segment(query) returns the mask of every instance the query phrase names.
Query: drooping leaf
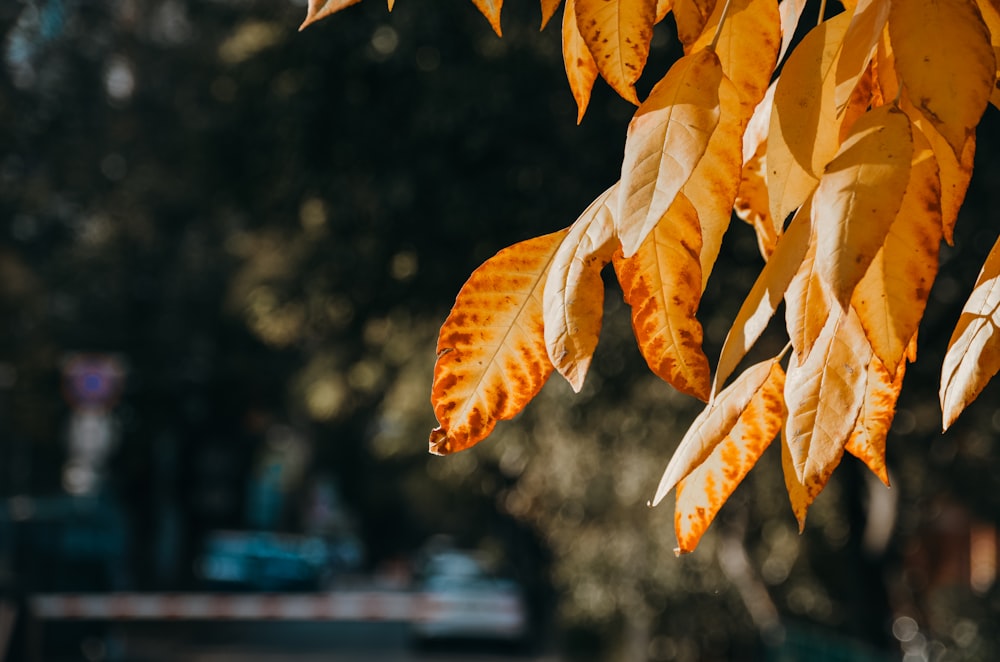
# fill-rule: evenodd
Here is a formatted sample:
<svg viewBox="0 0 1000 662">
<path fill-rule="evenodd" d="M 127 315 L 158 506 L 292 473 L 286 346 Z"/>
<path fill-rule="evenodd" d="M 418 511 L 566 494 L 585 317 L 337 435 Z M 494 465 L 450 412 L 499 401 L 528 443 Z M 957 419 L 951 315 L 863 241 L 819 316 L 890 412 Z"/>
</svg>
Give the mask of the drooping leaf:
<svg viewBox="0 0 1000 662">
<path fill-rule="evenodd" d="M 895 368 L 895 378 L 877 358 L 873 358 L 868 365 L 863 403 L 853 432 L 844 449 L 859 459 L 888 487 L 889 481 L 886 459 L 886 438 L 894 418 L 896 402 L 900 393 L 905 372 L 905 361 Z"/>
<path fill-rule="evenodd" d="M 603 315 L 604 283 L 600 274 L 604 266 L 609 263 L 618 245 L 613 232 L 612 211 L 616 204 L 617 182 L 597 198 L 583 213 L 572 226 L 556 252 L 546 280 L 543 299 L 545 343 L 549 357 L 558 372 L 566 378 L 576 393 L 581 389 L 599 338 Z"/>
<path fill-rule="evenodd" d="M 395 0 L 387 0 L 388 12 L 392 12 L 394 5 Z"/>
<path fill-rule="evenodd" d="M 793 210 L 800 206 L 815 188 L 826 165 L 835 155 L 840 145 L 839 134 L 842 117 L 837 115 L 834 99 L 836 84 L 835 74 L 840 45 L 850 21 L 850 14 L 844 13 L 822 23 L 808 33 L 790 55 L 777 82 L 768 136 L 766 161 L 771 213 L 776 223 L 782 223 Z"/>
<path fill-rule="evenodd" d="M 838 113 L 843 112 L 859 80 L 866 70 L 873 55 L 888 18 L 890 3 L 880 0 L 859 0 L 844 38 L 835 74 L 836 82 L 834 103 Z"/>
<path fill-rule="evenodd" d="M 563 0 L 540 0 L 542 17 L 541 20 L 541 25 L 540 29 L 544 30 L 547 25 L 558 9 Z"/>
<path fill-rule="evenodd" d="M 701 229 L 701 250 L 700 255 L 703 292 L 720 250 L 723 238 L 730 223 L 741 176 L 741 138 L 743 125 L 740 100 L 734 85 L 724 77 L 719 84 L 719 120 L 702 157 L 681 190 L 697 211 Z"/>
<path fill-rule="evenodd" d="M 356 4 L 362 0 L 309 0 L 307 8 L 307 16 L 299 28 L 300 31 L 312 24 L 320 20 L 349 6 Z"/>
<path fill-rule="evenodd" d="M 654 373 L 680 391 L 704 400 L 708 399 L 710 369 L 702 347 L 702 328 L 696 317 L 701 291 L 701 273 L 699 257 L 701 245 L 699 219 L 696 211 L 683 193 L 679 193 L 671 207 L 633 256 L 625 259 L 619 251 L 614 257 L 614 267 L 626 301 L 632 308 L 632 325 L 641 353 Z"/>
<path fill-rule="evenodd" d="M 1000 6 L 993 0 L 978 0 L 977 5 L 981 13 L 983 20 L 989 31 L 991 39 L 991 44 L 994 50 L 994 54 L 998 69 L 1000 69 Z M 991 93 L 990 101 L 995 107 L 1000 108 L 1000 89 L 995 84 Z"/>
<path fill-rule="evenodd" d="M 763 150 L 744 165 L 741 172 L 741 179 L 737 195 L 734 201 L 734 211 L 738 217 L 753 227 L 756 235 L 760 252 L 765 259 L 769 258 L 779 238 L 775 224 L 770 215 L 765 176 L 766 162 Z"/>
<path fill-rule="evenodd" d="M 806 0 L 782 0 L 779 4 L 780 27 L 782 39 L 778 57 L 778 62 L 783 61 L 786 53 L 792 41 L 800 20 L 801 16 L 806 4 Z"/>
<path fill-rule="evenodd" d="M 440 425 L 430 434 L 430 451 L 437 454 L 447 454 L 468 448 L 488 436 L 498 420 L 511 419 L 538 393 L 553 369 L 546 350 L 544 339 L 542 297 L 546 274 L 556 251 L 568 230 L 564 230 L 524 241 L 502 250 L 474 271 L 459 293 L 455 303 L 439 334 L 431 398 L 435 414 Z"/>
<path fill-rule="evenodd" d="M 673 11 L 677 28 L 678 37 L 682 44 L 691 44 L 702 34 L 709 18 L 712 14 L 716 4 L 716 0 L 673 0 Z"/>
<path fill-rule="evenodd" d="M 959 159 L 968 138 L 974 131 L 988 103 L 996 79 L 997 67 L 989 33 L 974 0 L 892 0 L 888 24 L 897 72 L 913 103 L 945 138 Z"/>
<path fill-rule="evenodd" d="M 621 173 L 619 208 L 615 216 L 616 228 L 626 257 L 632 255 L 671 205 L 701 159 L 719 122 L 720 108 L 719 89 L 723 79 L 721 64 L 713 51 L 705 50 L 681 58 L 673 64 L 663 79 L 657 83 L 629 124 Z"/>
<path fill-rule="evenodd" d="M 635 104 L 640 105 L 634 86 L 646 64 L 656 13 L 656 0 L 576 0 L 575 7 L 577 25 L 584 40 L 593 56 L 600 74 L 619 95 Z"/>
<path fill-rule="evenodd" d="M 725 75 L 736 86 L 742 107 L 742 123 L 747 122 L 768 89 L 776 63 L 780 40 L 779 14 L 777 0 L 731 0 L 727 16 L 718 38 L 715 48 Z M 690 53 L 707 47 L 711 44 L 726 2 L 718 2 L 701 35 L 691 45 L 685 46 L 685 52 Z"/>
<path fill-rule="evenodd" d="M 979 394 L 1000 368 L 1000 239 L 994 245 L 982 268 L 974 288 L 964 307 L 951 337 L 946 355 L 943 362 L 939 394 L 943 416 L 943 427 L 946 431 L 967 406 L 977 398 Z"/>
<path fill-rule="evenodd" d="M 766 380 L 754 394 L 730 431 L 712 450 L 708 456 L 677 484 L 675 515 L 675 530 L 678 542 L 677 554 L 692 552 L 722 506 L 764 452 L 781 428 L 784 408 L 783 402 L 784 372 L 779 363 L 774 362 Z"/>
<path fill-rule="evenodd" d="M 847 304 L 856 285 L 881 247 L 888 231 L 899 210 L 908 183 L 913 144 L 909 118 L 895 106 L 884 106 L 869 111 L 855 123 L 835 159 L 830 163 L 821 179 L 813 200 L 812 211 L 817 244 L 816 269 L 842 306 Z"/>
<path fill-rule="evenodd" d="M 502 32 L 500 22 L 503 0 L 471 0 L 475 6 L 488 21 L 490 25 L 498 36 L 502 36 Z"/>
<path fill-rule="evenodd" d="M 795 477 L 804 489 L 805 507 L 820 493 L 840 459 L 858 418 L 864 397 L 867 368 L 873 356 L 860 324 L 852 310 L 842 311 L 838 308 L 833 311 L 809 355 L 799 361 L 793 356 L 787 372 L 784 394 L 788 413 L 783 432 Z M 804 508 L 800 520 L 804 517 Z"/>
<path fill-rule="evenodd" d="M 590 51 L 579 32 L 577 25 L 575 7 L 576 0 L 567 0 L 563 15 L 562 32 L 562 45 L 564 64 L 569 84 L 578 108 L 577 124 L 581 122 L 588 106 L 593 86 L 598 76 L 597 65 Z"/>
<path fill-rule="evenodd" d="M 747 369 L 729 386 L 725 389 L 701 412 L 688 429 L 668 463 L 651 503 L 655 507 L 683 479 L 707 459 L 713 451 L 730 433 L 753 399 L 759 395 L 766 384 L 778 379 L 774 372 L 781 370 L 778 357 L 757 363 Z"/>
<path fill-rule="evenodd" d="M 889 230 L 883 245 L 855 290 L 852 302 L 875 354 L 891 374 L 902 361 L 907 348 L 921 320 L 937 270 L 939 246 L 942 237 L 938 167 L 929 143 L 918 129 L 913 134 L 915 144 L 909 182 L 899 211 Z"/>
<path fill-rule="evenodd" d="M 794 351 L 791 361 L 808 357 L 816 340 L 827 323 L 831 308 L 831 298 L 816 270 L 816 252 L 815 231 L 813 231 L 805 254 L 797 272 L 785 291 L 786 317 L 786 326 Z M 795 219 L 804 214 L 811 215 L 812 198 L 798 210 Z"/>
<path fill-rule="evenodd" d="M 673 4 L 672 0 L 658 0 L 656 10 L 656 23 L 660 22 L 671 12 Z"/>
<path fill-rule="evenodd" d="M 891 42 L 888 30 L 884 29 L 880 36 L 873 62 L 874 81 L 873 92 L 873 105 L 884 105 L 900 97 L 900 90 L 898 76 L 895 65 Z"/>
<path fill-rule="evenodd" d="M 811 220 L 809 214 L 800 212 L 794 217 L 787 230 L 778 241 L 771 257 L 764 266 L 742 305 L 723 344 L 713 385 L 713 394 L 719 390 L 763 332 L 776 311 L 806 254 L 811 234 Z"/>
</svg>

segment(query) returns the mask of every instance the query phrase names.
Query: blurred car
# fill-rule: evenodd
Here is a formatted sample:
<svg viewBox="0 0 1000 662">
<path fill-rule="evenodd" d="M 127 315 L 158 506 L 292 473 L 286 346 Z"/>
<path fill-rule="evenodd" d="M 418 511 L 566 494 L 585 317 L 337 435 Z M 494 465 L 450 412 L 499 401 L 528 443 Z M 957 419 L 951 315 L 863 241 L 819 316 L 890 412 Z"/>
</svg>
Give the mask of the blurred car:
<svg viewBox="0 0 1000 662">
<path fill-rule="evenodd" d="M 461 551 L 450 551 L 436 554 L 429 559 L 421 571 L 417 584 L 416 610 L 411 633 L 416 644 L 424 644 L 439 640 L 466 639 L 487 639 L 519 643 L 524 641 L 528 632 L 527 608 L 522 589 L 515 581 L 491 575 L 473 553 Z"/>
</svg>

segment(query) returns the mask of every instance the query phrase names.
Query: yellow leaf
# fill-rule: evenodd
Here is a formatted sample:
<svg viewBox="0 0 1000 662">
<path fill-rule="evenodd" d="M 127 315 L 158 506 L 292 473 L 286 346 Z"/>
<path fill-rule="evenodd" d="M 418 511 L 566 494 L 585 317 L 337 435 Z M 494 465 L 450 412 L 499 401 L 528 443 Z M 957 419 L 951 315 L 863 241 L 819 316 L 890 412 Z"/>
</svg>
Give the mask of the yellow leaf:
<svg viewBox="0 0 1000 662">
<path fill-rule="evenodd" d="M 647 61 L 656 15 L 657 0 L 576 0 L 575 8 L 577 25 L 584 40 L 593 56 L 601 75 L 617 93 L 627 100 L 638 105 L 634 84 L 639 78 Z"/>
<path fill-rule="evenodd" d="M 960 156 L 968 138 L 973 132 L 988 103 L 996 79 L 997 67 L 989 33 L 973 0 L 892 0 L 888 24 L 898 75 L 914 104 L 946 139 L 956 155 Z"/>
<path fill-rule="evenodd" d="M 702 157 L 681 190 L 696 209 L 701 227 L 702 246 L 700 256 L 703 292 L 720 250 L 723 237 L 728 228 L 740 182 L 742 121 L 740 100 L 735 86 L 724 77 L 719 84 L 719 120 Z"/>
<path fill-rule="evenodd" d="M 702 34 L 709 18 L 712 14 L 716 4 L 716 0 L 673 0 L 673 11 L 677 28 L 678 37 L 682 44 L 691 44 Z"/>
<path fill-rule="evenodd" d="M 563 0 L 541 0 L 541 10 L 542 16 L 540 29 L 543 30 L 554 15 Z"/>
<path fill-rule="evenodd" d="M 853 431 L 864 399 L 867 369 L 873 355 L 859 323 L 852 310 L 845 312 L 834 309 L 810 353 L 800 364 L 793 355 L 788 369 L 784 392 L 788 413 L 783 432 L 795 480 L 802 486 L 805 498 L 795 513 L 802 525 L 807 507 L 823 488 L 842 456 L 844 447 Z"/>
<path fill-rule="evenodd" d="M 300 31 L 312 24 L 351 5 L 357 4 L 361 0 L 309 0 L 307 8 L 307 15 L 304 21 L 299 28 Z"/>
<path fill-rule="evenodd" d="M 672 0 L 658 0 L 656 10 L 656 23 L 660 22 L 671 12 L 672 6 Z"/>
<path fill-rule="evenodd" d="M 715 47 L 723 72 L 735 85 L 741 102 L 743 124 L 749 119 L 768 88 L 775 68 L 780 41 L 779 13 L 777 0 L 730 0 L 727 16 Z M 711 46 L 725 3 L 718 2 L 701 35 L 693 44 L 685 47 L 685 52 L 689 53 Z"/>
<path fill-rule="evenodd" d="M 388 10 L 391 13 L 394 7 L 394 1 L 396 0 L 387 0 Z"/>
<path fill-rule="evenodd" d="M 905 360 L 896 368 L 894 377 L 876 357 L 868 365 L 863 403 L 853 432 L 844 449 L 865 463 L 872 472 L 888 487 L 889 480 L 885 457 L 886 447 L 886 437 L 894 418 L 896 402 L 900 392 L 905 371 Z"/>
<path fill-rule="evenodd" d="M 794 217 L 787 230 L 778 241 L 773 254 L 764 266 L 742 305 L 723 344 L 713 385 L 713 394 L 718 391 L 762 334 L 775 312 L 806 254 L 811 233 L 810 214 L 800 213 Z"/>
<path fill-rule="evenodd" d="M 435 414 L 440 425 L 430 435 L 431 453 L 447 454 L 468 448 L 488 436 L 498 420 L 511 419 L 538 393 L 553 369 L 546 350 L 543 329 L 542 295 L 547 270 L 567 229 L 521 242 L 502 250 L 474 271 L 459 293 L 455 303 L 439 334 L 431 398 Z"/>
<path fill-rule="evenodd" d="M 771 214 L 777 224 L 784 223 L 789 213 L 801 205 L 815 188 L 826 165 L 835 155 L 840 144 L 839 134 L 842 117 L 838 117 L 834 101 L 836 82 L 835 74 L 840 45 L 849 23 L 850 14 L 844 13 L 824 22 L 808 33 L 794 50 L 784 65 L 776 87 L 768 137 L 766 161 Z"/>
<path fill-rule="evenodd" d="M 817 235 L 816 270 L 843 307 L 849 302 L 852 292 L 880 248 L 899 209 L 908 183 L 913 147 L 910 122 L 906 114 L 894 106 L 884 106 L 869 111 L 855 123 L 835 159 L 830 163 L 817 188 L 812 205 L 813 223 Z"/>
<path fill-rule="evenodd" d="M 816 340 L 827 323 L 831 309 L 829 296 L 816 270 L 816 246 L 814 230 L 798 271 L 787 287 L 785 295 L 786 311 L 786 326 L 791 343 L 795 350 L 791 361 L 808 357 Z M 811 198 L 797 213 L 795 218 L 806 213 L 811 213 Z"/>
<path fill-rule="evenodd" d="M 782 61 L 791 43 L 797 28 L 801 16 L 806 4 L 806 0 L 782 0 L 779 4 L 780 28 L 782 39 L 778 57 L 778 62 Z"/>
<path fill-rule="evenodd" d="M 715 448 L 728 436 L 755 398 L 761 398 L 767 401 L 766 413 L 774 415 L 773 398 L 769 395 L 774 384 L 783 377 L 778 357 L 755 364 L 742 373 L 730 386 L 725 389 L 701 412 L 688 429 L 668 463 L 651 504 L 657 506 L 673 487 L 709 458 Z M 755 413 L 748 419 L 752 422 L 758 420 L 759 408 L 755 406 Z M 780 406 L 777 413 L 780 422 Z"/>
<path fill-rule="evenodd" d="M 576 20 L 575 4 L 576 0 L 566 0 L 563 16 L 562 33 L 564 65 L 571 90 L 578 107 L 578 124 L 581 122 L 588 106 L 594 82 L 598 75 L 597 64 L 579 32 Z"/>
<path fill-rule="evenodd" d="M 754 394 L 730 431 L 712 450 L 710 454 L 677 485 L 675 513 L 675 530 L 678 542 L 677 553 L 692 552 L 720 509 L 780 430 L 783 419 L 783 398 L 784 373 L 779 364 L 774 362 L 766 380 Z"/>
<path fill-rule="evenodd" d="M 874 106 L 883 105 L 891 102 L 900 96 L 898 76 L 895 67 L 894 57 L 888 31 L 884 29 L 881 34 L 873 61 L 873 87 L 872 102 Z"/>
<path fill-rule="evenodd" d="M 1000 240 L 994 245 L 983 266 L 974 288 L 963 309 L 950 341 L 943 363 L 939 395 L 943 414 L 943 429 L 949 428 L 962 411 L 975 399 L 1000 368 Z"/>
<path fill-rule="evenodd" d="M 937 270 L 939 246 L 942 237 L 938 169 L 933 153 L 925 137 L 918 131 L 913 131 L 914 151 L 909 182 L 899 211 L 889 230 L 884 243 L 858 285 L 851 300 L 875 354 L 892 374 L 901 363 L 908 345 L 921 320 Z"/>
<path fill-rule="evenodd" d="M 859 80 L 866 70 L 875 50 L 888 18 L 890 3 L 883 0 L 859 0 L 844 37 L 835 75 L 836 79 L 835 97 L 834 102 L 838 113 L 843 112 Z"/>
<path fill-rule="evenodd" d="M 754 228 L 761 256 L 768 260 L 779 238 L 775 224 L 770 215 L 765 177 L 765 155 L 761 153 L 751 158 L 742 168 L 740 185 L 734 204 L 734 211 L 737 216 Z"/>
<path fill-rule="evenodd" d="M 557 250 L 547 277 L 543 299 L 544 321 L 544 337 L 549 357 L 558 372 L 566 378 L 576 393 L 581 389 L 599 338 L 603 315 L 604 285 L 600 270 L 610 261 L 618 245 L 613 231 L 612 210 L 616 206 L 617 182 L 595 200 L 573 224 Z"/>
<path fill-rule="evenodd" d="M 488 21 L 490 25 L 498 36 L 502 36 L 500 21 L 503 0 L 471 0 L 475 6 Z"/>
<path fill-rule="evenodd" d="M 619 205 L 615 220 L 625 256 L 632 255 L 671 205 L 701 159 L 718 124 L 721 113 L 719 91 L 723 76 L 720 62 L 712 51 L 706 50 L 680 58 L 654 87 L 629 124 L 621 173 Z"/>
<path fill-rule="evenodd" d="M 626 301 L 632 308 L 632 326 L 641 352 L 653 372 L 680 391 L 706 401 L 709 394 L 709 365 L 702 349 L 702 328 L 695 315 L 701 295 L 701 278 L 699 256 L 701 244 L 698 215 L 683 193 L 677 195 L 674 204 L 632 257 L 625 259 L 619 251 L 614 257 L 614 267 Z"/>
</svg>

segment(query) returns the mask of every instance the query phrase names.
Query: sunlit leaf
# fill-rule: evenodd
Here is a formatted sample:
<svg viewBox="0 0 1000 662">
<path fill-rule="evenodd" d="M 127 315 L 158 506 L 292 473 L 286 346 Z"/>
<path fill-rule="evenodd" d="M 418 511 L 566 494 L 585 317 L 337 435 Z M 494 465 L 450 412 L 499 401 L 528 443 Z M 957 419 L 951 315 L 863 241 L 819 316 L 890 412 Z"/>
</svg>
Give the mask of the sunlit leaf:
<svg viewBox="0 0 1000 662">
<path fill-rule="evenodd" d="M 541 11 L 542 15 L 541 22 L 541 29 L 544 30 L 544 29 L 552 18 L 562 2 L 562 0 L 541 0 Z M 566 11 L 574 11 L 572 10 L 563 10 Z"/>
<path fill-rule="evenodd" d="M 472 0 L 473 4 L 487 19 L 490 25 L 498 36 L 502 36 L 500 21 L 503 0 Z"/>
<path fill-rule="evenodd" d="M 772 217 L 781 224 L 793 210 L 800 206 L 815 188 L 825 167 L 837 152 L 840 143 L 839 134 L 842 117 L 837 115 L 834 99 L 836 84 L 835 72 L 840 45 L 850 21 L 850 14 L 843 13 L 821 24 L 808 33 L 794 50 L 784 65 L 776 87 L 767 145 L 767 177 Z"/>
<path fill-rule="evenodd" d="M 801 16 L 806 4 L 806 0 L 782 0 L 779 4 L 780 25 L 780 29 L 782 37 L 778 58 L 778 62 L 782 62 L 792 41 L 800 20 Z"/>
<path fill-rule="evenodd" d="M 1000 240 L 994 245 L 983 266 L 974 288 L 964 307 L 950 340 L 947 352 L 943 362 L 939 395 L 943 414 L 943 428 L 947 430 L 968 405 L 975 400 L 983 389 L 1000 368 Z"/>
<path fill-rule="evenodd" d="M 459 293 L 455 303 L 439 334 L 431 398 L 435 414 L 440 425 L 430 434 L 430 451 L 437 454 L 447 454 L 468 448 L 488 436 L 498 420 L 511 419 L 538 393 L 553 369 L 545 347 L 542 298 L 546 274 L 555 253 L 568 230 L 563 230 L 515 244 L 499 252 L 474 271 Z"/>
<path fill-rule="evenodd" d="M 721 112 L 719 90 L 723 77 L 720 61 L 712 51 L 706 50 L 683 57 L 674 63 L 664 78 L 658 82 L 636 113 L 629 125 L 621 174 L 619 209 L 615 219 L 625 256 L 632 255 L 671 205 L 701 159 L 718 124 Z"/>
<path fill-rule="evenodd" d="M 740 184 L 734 204 L 734 211 L 738 217 L 753 227 L 756 235 L 761 255 L 766 259 L 770 256 L 779 237 L 775 224 L 770 215 L 765 176 L 766 161 L 763 151 L 759 154 L 754 156 L 742 167 Z"/>
<path fill-rule="evenodd" d="M 387 0 L 388 11 L 391 12 L 393 9 L 395 0 Z"/>
<path fill-rule="evenodd" d="M 850 309 L 845 312 L 834 309 L 809 355 L 799 361 L 793 356 L 787 372 L 784 394 L 788 413 L 783 432 L 795 478 L 804 490 L 803 508 L 796 514 L 802 522 L 807 507 L 823 488 L 842 456 L 844 447 L 853 431 L 863 403 L 868 365 L 873 356 L 860 324 Z"/>
<path fill-rule="evenodd" d="M 682 44 L 691 44 L 702 34 L 708 21 L 714 10 L 717 0 L 673 0 L 673 11 L 677 28 L 678 37 Z"/>
<path fill-rule="evenodd" d="M 656 10 L 656 23 L 660 22 L 671 12 L 673 4 L 672 0 L 658 0 Z"/>
<path fill-rule="evenodd" d="M 796 273 L 785 292 L 786 315 L 786 326 L 790 340 L 795 350 L 791 361 L 806 358 L 827 322 L 831 308 L 831 298 L 816 270 L 816 254 L 815 231 L 813 231 L 807 250 Z M 811 217 L 812 206 L 811 199 L 797 211 L 796 218 L 808 213 Z"/>
<path fill-rule="evenodd" d="M 675 511 L 675 530 L 678 542 L 677 553 L 692 552 L 720 509 L 780 430 L 783 419 L 783 401 L 784 373 L 779 363 L 774 362 L 766 380 L 754 394 L 730 431 L 711 451 L 707 457 L 680 481 L 677 487 Z"/>
<path fill-rule="evenodd" d="M 702 349 L 702 328 L 695 316 L 701 293 L 701 273 L 699 257 L 701 245 L 699 220 L 696 211 L 682 192 L 677 195 L 674 204 L 632 257 L 624 259 L 620 252 L 615 255 L 614 266 L 627 303 L 632 307 L 632 325 L 641 352 L 653 372 L 680 391 L 707 401 L 709 393 L 709 365 Z"/>
<path fill-rule="evenodd" d="M 890 3 L 883 0 L 859 0 L 844 38 L 835 74 L 836 82 L 834 103 L 838 113 L 843 112 L 860 78 L 866 70 L 875 50 L 888 18 Z"/>
<path fill-rule="evenodd" d="M 886 462 L 886 438 L 894 418 L 896 402 L 900 392 L 905 371 L 905 361 L 895 368 L 895 378 L 877 358 L 873 358 L 868 364 L 863 402 L 854 430 L 844 449 L 859 459 L 888 487 L 889 480 Z"/>
<path fill-rule="evenodd" d="M 603 267 L 610 262 L 618 245 L 613 230 L 612 211 L 616 205 L 617 189 L 616 183 L 595 200 L 575 222 L 561 244 L 553 259 L 546 281 L 543 300 L 545 342 L 549 357 L 558 372 L 566 378 L 577 393 L 581 389 L 599 338 L 603 315 L 604 283 L 600 275 Z"/>
<path fill-rule="evenodd" d="M 632 103 L 640 104 L 633 85 L 639 78 L 646 64 L 656 13 L 657 0 L 576 0 L 575 7 L 577 25 L 584 40 L 593 56 L 600 74 L 617 93 Z"/>
<path fill-rule="evenodd" d="M 654 507 L 684 478 L 709 458 L 713 451 L 731 432 L 754 398 L 758 396 L 767 384 L 779 379 L 776 373 L 781 372 L 778 357 L 755 364 L 743 372 L 732 384 L 725 389 L 701 412 L 688 429 L 668 463 L 651 503 Z M 767 398 L 766 413 L 774 414 L 771 398 Z M 759 409 L 749 419 L 756 422 Z M 780 408 L 777 413 L 780 421 Z"/>
<path fill-rule="evenodd" d="M 948 142 L 957 156 L 961 154 L 968 138 L 974 131 L 988 103 L 996 80 L 997 68 L 989 33 L 973 0 L 892 0 L 888 25 L 897 71 L 910 99 Z"/>
<path fill-rule="evenodd" d="M 939 246 L 942 237 L 940 203 L 940 189 L 937 164 L 929 144 L 921 132 L 916 129 L 913 134 L 915 144 L 909 182 L 899 211 L 889 230 L 883 245 L 855 290 L 852 302 L 876 356 L 891 373 L 902 361 L 907 347 L 921 320 L 937 270 Z"/>
<path fill-rule="evenodd" d="M 569 84 L 578 108 L 577 123 L 581 122 L 588 106 L 593 86 L 598 76 L 597 65 L 590 51 L 579 32 L 576 20 L 575 4 L 576 0 L 566 0 L 563 16 L 562 31 L 562 45 L 564 64 Z"/>
<path fill-rule="evenodd" d="M 869 111 L 855 123 L 835 159 L 830 163 L 821 179 L 813 200 L 812 211 L 817 244 L 816 270 L 842 305 L 846 305 L 854 289 L 883 243 L 890 227 L 898 212 L 907 186 L 913 149 L 910 122 L 906 114 L 894 106 L 884 106 Z"/>
<path fill-rule="evenodd" d="M 300 31 L 312 24 L 320 20 L 349 6 L 356 4 L 362 0 L 309 0 L 307 8 L 307 16 L 299 28 Z"/>
</svg>

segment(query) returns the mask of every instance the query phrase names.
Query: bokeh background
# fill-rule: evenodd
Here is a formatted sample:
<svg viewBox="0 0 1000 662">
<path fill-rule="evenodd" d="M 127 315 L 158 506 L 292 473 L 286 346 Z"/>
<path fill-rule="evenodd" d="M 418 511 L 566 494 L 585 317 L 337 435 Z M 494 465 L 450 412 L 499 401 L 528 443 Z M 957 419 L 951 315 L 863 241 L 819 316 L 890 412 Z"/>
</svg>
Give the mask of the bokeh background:
<svg viewBox="0 0 1000 662">
<path fill-rule="evenodd" d="M 980 131 L 975 180 L 936 284 L 888 446 L 892 490 L 883 488 L 852 458 L 845 458 L 799 534 L 784 492 L 777 449 L 772 448 L 731 499 L 695 554 L 675 559 L 671 505 L 646 508 L 660 473 L 699 405 L 652 377 L 635 348 L 626 307 L 611 279 L 600 346 L 582 394 L 555 377 L 523 414 L 473 450 L 443 459 L 427 455 L 426 435 L 435 424 L 429 398 L 436 332 L 468 273 L 503 246 L 566 226 L 617 177 L 631 107 L 599 83 L 582 125 L 563 75 L 558 21 L 540 33 L 537 2 L 508 2 L 501 41 L 469 2 L 400 1 L 393 13 L 370 0 L 298 33 L 305 3 L 245 0 L 7 0 L 0 9 L 0 590 L 15 597 L 47 592 L 206 590 L 197 562 L 217 531 L 268 531 L 325 537 L 347 550 L 319 589 L 335 591 L 339 581 L 390 581 L 405 588 L 422 550 L 438 535 L 489 557 L 525 588 L 534 626 L 528 654 L 570 660 L 978 660 L 1000 658 L 1000 594 L 996 587 L 1000 411 L 994 386 L 943 436 L 936 396 L 940 361 L 962 304 L 998 231 L 997 109 L 989 107 Z M 716 356 L 734 313 L 762 263 L 751 230 L 735 221 L 700 311 L 709 356 Z M 657 27 L 643 92 L 680 52 L 667 24 Z M 112 659 L 114 647 L 80 646 L 66 633 L 68 659 Z M 29 636 L 20 628 L 7 652 L 16 660 Z M 762 340 L 762 353 L 785 345 L 779 329 Z"/>
</svg>

